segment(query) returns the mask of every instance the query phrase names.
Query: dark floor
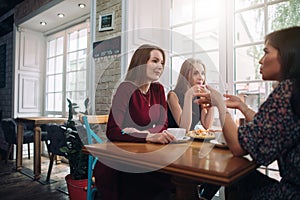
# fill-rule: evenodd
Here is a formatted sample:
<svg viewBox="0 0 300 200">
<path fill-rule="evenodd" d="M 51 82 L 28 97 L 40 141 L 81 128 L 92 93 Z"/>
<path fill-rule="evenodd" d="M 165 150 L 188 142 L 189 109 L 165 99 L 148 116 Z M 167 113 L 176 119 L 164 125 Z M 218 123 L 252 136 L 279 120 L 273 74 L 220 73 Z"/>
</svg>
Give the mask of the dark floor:
<svg viewBox="0 0 300 200">
<path fill-rule="evenodd" d="M 10 160 L 6 165 L 3 160 L 0 160 L 0 200 L 33 200 L 37 199 L 50 200 L 66 200 L 70 197 L 65 193 L 63 193 L 67 191 L 65 180 L 65 176 L 69 173 L 69 169 L 68 164 L 62 163 L 58 165 L 54 164 L 52 169 L 51 178 L 54 182 L 50 184 L 45 185 L 37 181 L 33 181 L 30 177 L 19 172 L 16 172 L 15 167 L 15 160 Z M 24 170 L 22 171 L 32 174 L 33 159 L 28 160 L 27 158 L 23 158 L 23 162 Z M 45 180 L 45 178 L 48 169 L 49 159 L 45 157 L 42 157 L 42 176 L 41 181 Z M 61 189 L 63 192 L 61 192 L 57 189 Z"/>
<path fill-rule="evenodd" d="M 33 179 L 29 177 L 32 173 L 33 159 L 28 160 L 27 158 L 23 158 L 24 173 L 17 172 L 15 169 L 15 160 L 10 160 L 7 165 L 0 158 L 0 200 L 33 200 L 37 199 L 50 200 L 68 200 L 67 188 L 65 180 L 65 176 L 69 173 L 69 165 L 63 162 L 57 165 L 54 163 L 51 175 L 51 179 L 53 183 L 45 185 L 41 183 L 45 178 L 48 169 L 49 159 L 46 157 L 42 157 L 42 178 L 38 181 L 33 181 Z M 213 200 L 224 200 L 224 188 L 222 187 L 220 191 L 216 195 Z M 269 171 L 269 175 L 272 177 L 277 178 L 278 172 Z M 274 168 L 278 167 L 276 162 L 268 167 Z M 24 174 L 28 172 L 29 176 Z M 266 170 L 262 170 L 263 172 Z"/>
<path fill-rule="evenodd" d="M 30 176 L 32 173 L 33 159 L 28 160 L 27 158 L 23 158 L 23 173 L 15 171 L 15 160 L 10 160 L 7 165 L 2 161 L 0 159 L 0 200 L 33 200 L 37 199 L 50 200 L 68 200 L 67 188 L 65 180 L 65 176 L 69 173 L 69 168 L 68 164 L 64 163 L 58 164 L 59 165 L 54 164 L 52 169 L 51 178 L 54 182 L 50 184 L 45 185 L 41 183 L 45 178 L 47 173 L 49 161 L 48 157 L 42 157 L 42 178 L 38 181 L 33 181 L 33 179 L 24 173 L 29 173 Z M 224 199 L 223 192 L 222 190 L 213 198 L 215 200 Z M 100 199 L 100 197 L 96 197 L 96 199 Z"/>
</svg>

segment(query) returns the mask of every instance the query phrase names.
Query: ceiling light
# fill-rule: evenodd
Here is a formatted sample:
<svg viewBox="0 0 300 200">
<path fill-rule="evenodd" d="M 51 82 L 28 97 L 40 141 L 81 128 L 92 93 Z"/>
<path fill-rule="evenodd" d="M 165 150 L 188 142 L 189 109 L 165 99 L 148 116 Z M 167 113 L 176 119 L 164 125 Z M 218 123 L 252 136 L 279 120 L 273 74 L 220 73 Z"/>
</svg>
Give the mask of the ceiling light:
<svg viewBox="0 0 300 200">
<path fill-rule="evenodd" d="M 60 18 L 62 18 L 66 16 L 62 13 L 60 13 L 56 15 Z"/>
<path fill-rule="evenodd" d="M 85 8 L 87 6 L 83 3 L 80 3 L 77 5 L 81 8 Z"/>
<path fill-rule="evenodd" d="M 39 23 L 43 26 L 46 26 L 48 24 L 44 21 L 42 21 Z"/>
</svg>

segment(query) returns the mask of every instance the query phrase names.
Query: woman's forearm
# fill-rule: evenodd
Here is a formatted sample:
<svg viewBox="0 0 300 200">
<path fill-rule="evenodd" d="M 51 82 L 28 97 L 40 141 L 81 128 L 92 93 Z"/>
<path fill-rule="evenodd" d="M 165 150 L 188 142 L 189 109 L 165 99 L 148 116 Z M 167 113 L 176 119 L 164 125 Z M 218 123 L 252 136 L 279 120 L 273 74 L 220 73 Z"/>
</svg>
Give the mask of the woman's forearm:
<svg viewBox="0 0 300 200">
<path fill-rule="evenodd" d="M 242 103 L 241 104 L 238 109 L 242 112 L 245 117 L 246 121 L 251 121 L 256 113 L 256 112 L 249 108 L 246 104 Z"/>
<path fill-rule="evenodd" d="M 201 122 L 202 126 L 206 129 L 209 129 L 212 125 L 214 117 L 214 108 L 212 107 L 208 108 L 202 108 L 201 115 Z"/>
<path fill-rule="evenodd" d="M 184 106 L 183 104 L 182 113 L 180 119 L 179 127 L 185 128 L 187 132 L 188 131 L 189 131 L 191 126 L 192 118 L 192 96 L 185 95 Z"/>
<path fill-rule="evenodd" d="M 230 113 L 227 111 L 225 112 L 220 113 L 220 120 L 221 120 L 223 125 L 222 128 L 223 134 L 229 148 L 233 154 L 233 155 L 238 156 L 242 156 L 246 154 L 246 153 L 241 147 L 238 140 L 238 130 L 237 126 L 233 120 Z"/>
</svg>

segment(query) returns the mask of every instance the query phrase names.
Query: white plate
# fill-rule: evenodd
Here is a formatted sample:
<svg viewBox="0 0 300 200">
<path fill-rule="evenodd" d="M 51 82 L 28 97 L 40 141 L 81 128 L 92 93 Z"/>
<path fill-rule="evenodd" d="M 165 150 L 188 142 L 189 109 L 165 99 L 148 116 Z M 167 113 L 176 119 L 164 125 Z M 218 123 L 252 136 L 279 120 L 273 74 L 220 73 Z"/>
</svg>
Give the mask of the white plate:
<svg viewBox="0 0 300 200">
<path fill-rule="evenodd" d="M 228 148 L 227 144 L 218 142 L 217 140 L 211 140 L 209 141 L 210 143 L 215 145 L 215 147 L 224 148 Z"/>
<path fill-rule="evenodd" d="M 182 137 L 184 138 L 176 139 L 178 140 L 171 143 L 183 143 L 188 141 L 191 140 L 191 137 L 187 136 Z"/>
</svg>

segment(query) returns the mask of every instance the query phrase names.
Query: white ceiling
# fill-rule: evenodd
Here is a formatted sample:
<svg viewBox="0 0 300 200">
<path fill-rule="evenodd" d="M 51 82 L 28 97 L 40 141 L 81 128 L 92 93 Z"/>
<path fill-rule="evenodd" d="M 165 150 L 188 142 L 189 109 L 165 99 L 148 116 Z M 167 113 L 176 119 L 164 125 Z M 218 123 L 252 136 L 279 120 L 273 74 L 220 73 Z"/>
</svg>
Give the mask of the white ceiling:
<svg viewBox="0 0 300 200">
<path fill-rule="evenodd" d="M 80 19 L 86 17 L 84 16 L 89 16 L 90 10 L 90 0 L 65 0 L 61 2 L 34 16 L 28 20 L 18 26 L 25 28 L 33 30 L 44 33 L 50 32 L 55 29 L 59 29 L 60 27 L 65 26 L 69 23 L 73 21 L 80 20 Z M 84 3 L 86 6 L 85 8 L 81 8 L 77 5 L 80 3 Z M 62 12 L 65 16 L 64 18 L 59 18 L 57 15 Z M 46 26 L 42 26 L 39 22 L 44 21 L 48 24 Z"/>
</svg>

